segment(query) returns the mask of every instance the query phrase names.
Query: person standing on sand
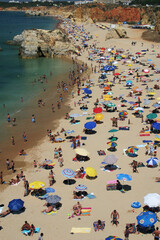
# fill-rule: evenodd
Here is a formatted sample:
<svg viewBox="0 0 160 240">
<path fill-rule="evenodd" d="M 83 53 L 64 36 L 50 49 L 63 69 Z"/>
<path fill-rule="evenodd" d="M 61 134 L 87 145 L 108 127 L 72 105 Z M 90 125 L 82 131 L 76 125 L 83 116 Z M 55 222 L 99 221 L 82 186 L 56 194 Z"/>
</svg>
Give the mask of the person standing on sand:
<svg viewBox="0 0 160 240">
<path fill-rule="evenodd" d="M 11 169 L 10 168 L 10 164 L 9 159 L 6 159 L 6 162 L 7 170 Z"/>
<path fill-rule="evenodd" d="M 15 172 L 15 168 L 14 170 L 15 164 L 13 160 L 11 162 L 11 167 L 13 174 Z"/>
<path fill-rule="evenodd" d="M 124 232 L 124 235 L 125 239 L 123 240 L 129 240 L 129 227 L 127 225 L 126 228 Z"/>
<path fill-rule="evenodd" d="M 14 135 L 13 137 L 12 135 L 11 139 L 12 145 L 15 145 Z"/>
<path fill-rule="evenodd" d="M 55 112 L 55 107 L 53 103 L 51 107 L 52 107 L 52 112 Z"/>
<path fill-rule="evenodd" d="M 0 175 L 0 182 L 2 185 L 4 181 L 3 180 L 3 172 L 1 170 Z"/>
<path fill-rule="evenodd" d="M 111 213 L 112 222 L 111 220 L 113 226 L 115 223 L 117 227 L 119 223 L 118 221 L 119 217 L 119 213 L 115 210 Z"/>
<path fill-rule="evenodd" d="M 23 134 L 24 142 L 27 142 L 26 135 L 25 131 Z"/>
<path fill-rule="evenodd" d="M 41 233 L 38 239 L 39 240 L 43 240 L 43 238 L 44 234 L 42 233 Z"/>
<path fill-rule="evenodd" d="M 154 236 L 154 240 L 156 240 L 160 239 L 160 232 L 158 226 L 156 229 L 152 234 Z"/>
</svg>

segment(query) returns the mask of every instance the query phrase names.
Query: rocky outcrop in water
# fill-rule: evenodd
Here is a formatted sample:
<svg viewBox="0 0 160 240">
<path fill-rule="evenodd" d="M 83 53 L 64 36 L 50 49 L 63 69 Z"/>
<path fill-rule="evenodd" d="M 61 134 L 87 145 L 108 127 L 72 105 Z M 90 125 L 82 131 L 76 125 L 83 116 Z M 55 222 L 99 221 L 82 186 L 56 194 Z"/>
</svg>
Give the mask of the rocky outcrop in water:
<svg viewBox="0 0 160 240">
<path fill-rule="evenodd" d="M 52 31 L 53 30 L 32 29 L 34 30 L 24 30 L 21 34 L 14 37 L 13 41 L 16 45 L 20 45 L 19 54 L 22 58 L 26 58 L 45 57 L 52 57 L 56 55 L 65 55 L 71 52 L 75 52 L 76 50 L 74 46 L 69 40 L 66 34 L 61 31 L 61 30 L 57 29 Z"/>
</svg>

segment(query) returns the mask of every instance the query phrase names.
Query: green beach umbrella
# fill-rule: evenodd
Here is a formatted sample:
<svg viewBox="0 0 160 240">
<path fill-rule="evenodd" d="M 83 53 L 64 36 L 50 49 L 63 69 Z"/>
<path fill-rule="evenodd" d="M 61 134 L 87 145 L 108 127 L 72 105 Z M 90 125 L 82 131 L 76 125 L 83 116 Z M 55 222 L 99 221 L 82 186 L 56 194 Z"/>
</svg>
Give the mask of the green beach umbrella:
<svg viewBox="0 0 160 240">
<path fill-rule="evenodd" d="M 113 107 L 117 106 L 113 103 L 111 102 L 106 105 L 109 107 Z"/>
<path fill-rule="evenodd" d="M 157 116 L 157 114 L 153 113 L 151 113 L 146 116 L 148 119 L 155 119 Z"/>
<path fill-rule="evenodd" d="M 115 129 L 112 129 L 107 132 L 117 132 L 119 130 Z"/>
<path fill-rule="evenodd" d="M 117 137 L 112 137 L 114 138 L 110 139 L 111 142 L 117 141 Z"/>
</svg>

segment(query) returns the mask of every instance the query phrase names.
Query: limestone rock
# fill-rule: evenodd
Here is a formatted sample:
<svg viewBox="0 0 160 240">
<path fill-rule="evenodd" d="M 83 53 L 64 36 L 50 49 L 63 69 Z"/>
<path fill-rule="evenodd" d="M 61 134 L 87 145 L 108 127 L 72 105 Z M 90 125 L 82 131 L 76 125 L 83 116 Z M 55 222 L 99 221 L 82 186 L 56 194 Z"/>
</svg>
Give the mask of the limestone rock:
<svg viewBox="0 0 160 240">
<path fill-rule="evenodd" d="M 20 45 L 19 55 L 23 58 L 44 57 L 52 57 L 55 55 L 64 55 L 68 53 L 69 52 L 75 52 L 76 50 L 72 43 L 69 40 L 66 34 L 61 31 L 60 29 L 52 30 L 32 29 L 34 30 L 24 30 L 21 34 L 14 37 L 14 41 L 17 45 L 18 42 Z"/>
<path fill-rule="evenodd" d="M 123 28 L 117 28 L 115 29 L 120 38 L 127 38 L 127 33 L 125 29 Z"/>
</svg>

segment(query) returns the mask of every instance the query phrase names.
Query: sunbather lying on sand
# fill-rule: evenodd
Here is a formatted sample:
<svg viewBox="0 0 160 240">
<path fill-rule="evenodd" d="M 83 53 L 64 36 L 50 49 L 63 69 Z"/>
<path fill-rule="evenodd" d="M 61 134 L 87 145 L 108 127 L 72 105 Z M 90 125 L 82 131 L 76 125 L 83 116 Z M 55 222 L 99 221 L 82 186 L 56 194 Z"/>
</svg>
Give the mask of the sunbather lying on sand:
<svg viewBox="0 0 160 240">
<path fill-rule="evenodd" d="M 44 213 L 42 212 L 49 213 L 54 210 L 53 206 L 51 204 L 47 203 L 42 206 L 47 206 L 47 209 L 45 209 L 41 212 Z"/>
<path fill-rule="evenodd" d="M 81 205 L 78 201 L 77 204 L 76 203 L 73 207 L 74 215 L 79 216 L 81 213 L 82 206 Z"/>
<path fill-rule="evenodd" d="M 0 217 L 4 217 L 11 213 L 10 209 L 9 209 L 5 211 L 0 214 Z"/>
</svg>

